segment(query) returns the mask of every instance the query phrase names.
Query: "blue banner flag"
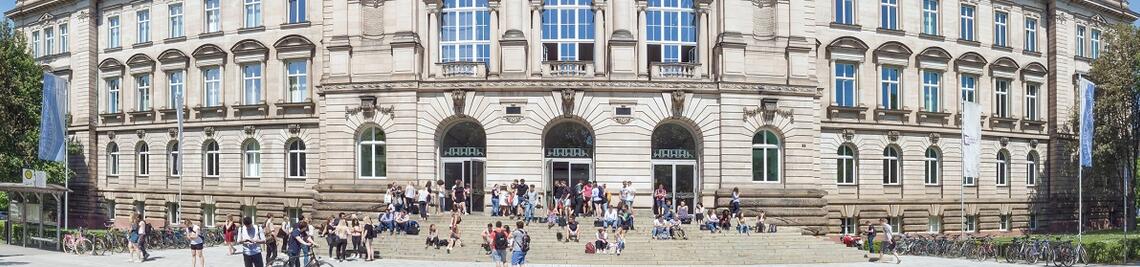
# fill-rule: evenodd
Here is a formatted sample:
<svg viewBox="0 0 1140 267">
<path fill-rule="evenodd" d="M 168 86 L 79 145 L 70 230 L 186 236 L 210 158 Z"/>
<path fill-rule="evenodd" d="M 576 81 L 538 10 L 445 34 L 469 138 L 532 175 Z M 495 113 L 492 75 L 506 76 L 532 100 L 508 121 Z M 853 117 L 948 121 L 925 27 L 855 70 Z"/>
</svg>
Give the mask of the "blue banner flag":
<svg viewBox="0 0 1140 267">
<path fill-rule="evenodd" d="M 1093 131 L 1094 131 L 1093 117 L 1094 97 L 1096 85 L 1081 76 L 1079 83 L 1081 93 L 1081 97 L 1079 129 L 1079 149 L 1080 165 L 1084 167 L 1092 167 L 1092 162 Z"/>
<path fill-rule="evenodd" d="M 67 81 L 59 77 L 49 73 L 44 73 L 43 81 L 42 100 L 41 120 L 38 153 L 40 159 L 44 160 L 61 162 L 65 161 L 66 151 L 66 135 L 67 137 L 66 120 L 67 90 L 68 86 Z"/>
</svg>

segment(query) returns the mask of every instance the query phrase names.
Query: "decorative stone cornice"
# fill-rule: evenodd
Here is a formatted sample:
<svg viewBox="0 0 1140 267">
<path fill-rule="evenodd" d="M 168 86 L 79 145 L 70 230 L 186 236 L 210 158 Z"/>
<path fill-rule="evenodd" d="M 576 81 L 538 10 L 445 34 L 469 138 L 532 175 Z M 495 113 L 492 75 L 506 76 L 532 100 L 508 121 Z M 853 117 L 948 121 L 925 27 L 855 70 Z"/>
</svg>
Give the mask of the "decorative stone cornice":
<svg viewBox="0 0 1140 267">
<path fill-rule="evenodd" d="M 614 81 L 592 80 L 566 81 L 550 80 L 502 80 L 498 81 L 400 81 L 356 83 L 337 83 L 325 84 L 318 88 L 320 94 L 369 91 L 398 90 L 429 90 L 448 91 L 459 89 L 475 91 L 511 89 L 518 90 L 548 90 L 570 88 L 587 90 L 592 89 L 625 89 L 671 91 L 678 90 L 684 90 L 695 93 L 709 93 L 715 91 L 731 91 L 753 93 L 789 94 L 811 96 L 818 96 L 821 92 L 818 88 L 810 86 L 798 86 L 778 84 L 745 83 L 727 82 L 686 82 L 672 81 L 668 82 L 650 81 Z"/>
</svg>

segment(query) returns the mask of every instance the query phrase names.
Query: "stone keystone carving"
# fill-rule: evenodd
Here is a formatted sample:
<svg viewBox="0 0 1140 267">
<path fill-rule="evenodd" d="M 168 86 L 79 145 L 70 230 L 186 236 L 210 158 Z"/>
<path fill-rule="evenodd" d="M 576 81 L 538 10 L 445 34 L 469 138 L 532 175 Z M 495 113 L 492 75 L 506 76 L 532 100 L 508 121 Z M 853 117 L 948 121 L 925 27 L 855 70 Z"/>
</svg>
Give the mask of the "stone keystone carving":
<svg viewBox="0 0 1140 267">
<path fill-rule="evenodd" d="M 249 125 L 243 127 L 243 132 L 248 135 L 253 135 L 253 134 L 255 130 L 255 126 Z"/>
<path fill-rule="evenodd" d="M 146 134 L 145 130 L 139 129 L 137 131 L 136 129 L 136 134 L 139 138 L 143 138 Z"/>
<path fill-rule="evenodd" d="M 1002 147 L 1006 147 L 1010 141 L 1008 137 L 1001 137 L 999 140 L 1000 143 Z"/>
<path fill-rule="evenodd" d="M 850 129 L 843 129 L 841 132 L 842 135 L 844 140 L 849 141 L 851 141 L 853 138 L 855 134 L 855 131 Z"/>
<path fill-rule="evenodd" d="M 575 103 L 575 91 L 572 89 L 563 89 L 561 92 L 562 100 L 562 104 L 564 116 L 568 118 L 572 116 Z"/>
<path fill-rule="evenodd" d="M 216 131 L 214 127 L 206 127 L 205 126 L 204 131 L 207 136 L 213 136 L 215 132 Z"/>
<path fill-rule="evenodd" d="M 108 132 L 107 133 L 107 134 L 109 138 L 109 139 L 114 140 L 116 136 L 116 133 L 114 131 L 110 131 Z"/>
<path fill-rule="evenodd" d="M 685 92 L 682 90 L 676 90 L 672 92 L 672 104 L 673 104 L 672 108 L 673 116 L 677 117 L 681 117 L 684 108 L 685 100 Z"/>
<path fill-rule="evenodd" d="M 454 90 L 450 92 L 452 98 L 453 106 L 453 110 L 455 114 L 461 117 L 464 116 L 465 101 L 466 95 L 466 91 L 461 89 L 457 90 Z"/>
<path fill-rule="evenodd" d="M 300 124 L 289 124 L 288 127 L 288 132 L 291 134 L 295 135 L 299 133 L 301 128 L 299 125 Z"/>
<path fill-rule="evenodd" d="M 941 137 L 939 133 L 930 133 L 929 135 L 928 133 L 928 138 L 931 144 L 933 145 L 937 145 Z"/>
<path fill-rule="evenodd" d="M 178 137 L 177 136 L 177 128 L 171 128 L 169 129 L 168 130 L 168 135 L 172 138 Z"/>
<path fill-rule="evenodd" d="M 1038 144 L 1039 141 L 1035 139 L 1031 139 L 1029 143 L 1030 147 L 1035 149 Z"/>
<path fill-rule="evenodd" d="M 888 131 L 887 134 L 888 139 L 892 142 L 897 142 L 899 138 L 900 134 L 900 132 L 891 130 L 893 131 Z"/>
</svg>

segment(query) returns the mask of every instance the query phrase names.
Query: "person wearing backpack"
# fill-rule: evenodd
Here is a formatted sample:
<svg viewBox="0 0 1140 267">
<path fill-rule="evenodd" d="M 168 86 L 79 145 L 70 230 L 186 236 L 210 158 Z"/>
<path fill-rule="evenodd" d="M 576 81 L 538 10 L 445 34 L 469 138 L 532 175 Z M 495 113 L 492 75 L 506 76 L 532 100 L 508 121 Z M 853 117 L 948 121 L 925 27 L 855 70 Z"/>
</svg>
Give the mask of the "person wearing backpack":
<svg viewBox="0 0 1140 267">
<path fill-rule="evenodd" d="M 497 267 L 503 267 L 506 263 L 505 252 L 508 246 L 508 239 L 507 232 L 503 230 L 501 221 L 497 221 L 494 229 L 490 232 L 491 246 L 492 250 L 490 254 L 491 261 L 495 263 Z"/>
<path fill-rule="evenodd" d="M 529 252 L 531 239 L 528 234 L 524 229 L 525 222 L 521 221 L 517 221 L 516 224 L 517 229 L 511 233 L 512 250 L 511 265 L 513 267 L 525 267 L 527 253 Z"/>
</svg>

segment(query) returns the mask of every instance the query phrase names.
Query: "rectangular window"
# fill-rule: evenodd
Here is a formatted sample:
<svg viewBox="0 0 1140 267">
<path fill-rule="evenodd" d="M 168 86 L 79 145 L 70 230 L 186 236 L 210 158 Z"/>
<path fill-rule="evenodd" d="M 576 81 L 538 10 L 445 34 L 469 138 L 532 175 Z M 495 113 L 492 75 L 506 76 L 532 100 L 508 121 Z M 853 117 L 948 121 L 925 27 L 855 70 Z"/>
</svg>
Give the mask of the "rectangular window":
<svg viewBox="0 0 1140 267">
<path fill-rule="evenodd" d="M 203 106 L 210 107 L 216 107 L 221 105 L 221 84 L 222 80 L 220 67 L 209 67 L 202 70 L 203 80 L 203 89 L 205 102 Z"/>
<path fill-rule="evenodd" d="M 107 46 L 110 48 L 120 48 L 120 22 L 118 16 L 113 16 L 108 18 L 108 37 Z"/>
<path fill-rule="evenodd" d="M 257 218 L 257 208 L 256 206 L 246 205 L 242 205 L 240 208 L 241 215 L 244 219 L 244 217 Z"/>
<path fill-rule="evenodd" d="M 51 55 L 53 54 L 54 46 L 54 33 L 52 28 L 50 27 L 49 27 L 44 29 L 44 55 Z"/>
<path fill-rule="evenodd" d="M 880 0 L 880 28 L 894 30 L 898 30 L 898 0 Z"/>
<path fill-rule="evenodd" d="M 517 106 L 509 106 L 505 108 L 505 113 L 511 115 L 519 115 L 523 112 L 521 112 L 521 107 Z"/>
<path fill-rule="evenodd" d="M 940 233 L 941 231 L 941 227 L 942 221 L 940 217 L 936 216 L 931 216 L 929 217 L 928 218 L 928 233 Z"/>
<path fill-rule="evenodd" d="M 65 53 L 69 52 L 69 43 L 68 36 L 69 32 L 68 28 L 68 24 L 61 24 L 58 26 L 59 36 L 59 50 L 61 53 Z"/>
<path fill-rule="evenodd" d="M 963 185 L 968 186 L 974 186 L 975 184 L 975 177 L 966 176 L 963 180 Z"/>
<path fill-rule="evenodd" d="M 696 42 L 696 16 L 691 1 L 686 0 L 656 1 L 650 1 L 646 13 L 646 31 L 649 62 L 696 62 L 697 57 Z"/>
<path fill-rule="evenodd" d="M 174 109 L 179 108 L 178 98 L 183 97 L 184 87 L 184 78 L 185 72 L 181 70 L 171 71 L 168 75 L 169 91 L 169 95 L 168 104 L 169 108 Z"/>
<path fill-rule="evenodd" d="M 1101 31 L 1097 29 L 1093 29 L 1091 32 L 1091 58 L 1098 58 L 1100 51 L 1100 41 Z"/>
<path fill-rule="evenodd" d="M 286 214 L 288 221 L 290 225 L 295 225 L 299 222 L 302 215 L 302 209 L 300 208 L 286 208 Z"/>
<path fill-rule="evenodd" d="M 1002 118 L 1009 118 L 1011 114 L 1009 112 L 1010 101 L 1009 96 L 1009 89 L 1011 82 L 1010 80 L 1002 79 L 996 79 L 995 84 L 995 107 L 994 116 Z"/>
<path fill-rule="evenodd" d="M 1025 23 L 1025 44 L 1024 51 L 1037 52 L 1037 18 L 1026 18 Z"/>
<path fill-rule="evenodd" d="M 1082 25 L 1078 25 L 1076 31 L 1076 56 L 1083 57 L 1085 56 L 1085 34 L 1086 28 Z"/>
<path fill-rule="evenodd" d="M 847 235 L 856 235 L 858 234 L 856 230 L 857 230 L 858 225 L 856 225 L 856 220 L 853 218 L 848 217 L 846 218 L 841 218 L 841 222 L 842 234 Z"/>
<path fill-rule="evenodd" d="M 960 10 L 960 25 L 959 38 L 964 40 L 973 41 L 975 40 L 975 7 L 971 5 L 961 5 Z"/>
<path fill-rule="evenodd" d="M 858 91 L 856 88 L 856 65 L 849 63 L 835 63 L 835 103 L 837 106 L 848 107 L 856 107 L 856 92 Z"/>
<path fill-rule="evenodd" d="M 221 31 L 220 10 L 220 5 L 219 0 L 205 0 L 204 7 L 205 5 L 205 32 L 209 33 Z"/>
<path fill-rule="evenodd" d="M 261 0 L 245 0 L 244 7 L 245 19 L 244 28 L 252 28 L 262 26 L 261 4 Z"/>
<path fill-rule="evenodd" d="M 1012 222 L 1012 220 L 1011 215 L 1006 214 L 1008 215 L 1000 215 L 999 230 L 1003 231 L 1007 231 L 1011 230 Z"/>
<path fill-rule="evenodd" d="M 215 217 L 216 211 L 216 206 L 213 204 L 203 204 L 201 210 L 202 208 L 202 222 L 201 222 L 204 227 L 211 228 L 215 227 L 216 221 Z"/>
<path fill-rule="evenodd" d="M 292 24 L 293 23 L 301 23 L 307 21 L 306 0 L 288 0 L 288 22 Z"/>
<path fill-rule="evenodd" d="M 546 61 L 592 61 L 594 52 L 594 12 L 588 2 L 547 0 L 542 12 L 542 42 Z"/>
<path fill-rule="evenodd" d="M 308 60 L 292 60 L 286 62 L 289 100 L 293 103 L 309 102 L 308 89 L 308 70 Z"/>
<path fill-rule="evenodd" d="M 899 69 L 895 67 L 889 67 L 883 66 L 881 69 L 881 77 L 880 81 L 881 85 L 881 105 L 883 109 L 893 110 L 897 110 L 901 108 L 900 91 L 900 76 Z"/>
<path fill-rule="evenodd" d="M 262 80 L 262 69 L 261 64 L 256 64 L 241 65 L 242 70 L 243 86 L 243 105 L 250 105 L 261 104 Z"/>
<path fill-rule="evenodd" d="M 1008 32 L 1008 13 L 999 11 L 994 13 L 994 44 L 998 46 L 1004 47 L 1008 46 L 1007 38 Z"/>
<path fill-rule="evenodd" d="M 178 225 L 182 223 L 181 217 L 180 206 L 178 203 L 170 202 L 166 204 L 167 212 L 167 219 L 170 224 L 174 225 Z"/>
<path fill-rule="evenodd" d="M 39 31 L 36 31 L 32 32 L 32 53 L 34 58 L 37 58 L 41 56 L 40 42 L 41 40 L 40 33 Z"/>
<path fill-rule="evenodd" d="M 105 82 L 107 90 L 107 102 L 106 113 L 120 113 L 120 78 L 107 78 Z"/>
<path fill-rule="evenodd" d="M 1039 84 L 1030 83 L 1026 85 L 1025 108 L 1026 106 L 1025 115 L 1025 120 L 1038 120 L 1038 98 Z"/>
<path fill-rule="evenodd" d="M 150 14 L 149 10 L 140 10 L 136 12 L 137 24 L 137 34 L 136 43 L 143 43 L 150 42 Z"/>
<path fill-rule="evenodd" d="M 939 30 L 939 0 L 923 0 L 923 33 L 930 35 L 940 35 Z"/>
<path fill-rule="evenodd" d="M 137 100 L 136 109 L 139 111 L 147 111 L 151 109 L 150 99 L 151 79 L 150 74 L 142 74 L 135 77 L 136 92 Z"/>
<path fill-rule="evenodd" d="M 834 22 L 840 24 L 844 24 L 851 25 L 855 23 L 854 6 L 854 0 L 835 0 L 835 18 Z"/>
<path fill-rule="evenodd" d="M 1028 228 L 1031 230 L 1036 230 L 1038 227 L 1038 216 L 1035 214 L 1029 214 L 1028 224 Z"/>
<path fill-rule="evenodd" d="M 889 217 L 888 219 L 888 223 L 891 227 L 893 231 L 892 231 L 891 235 L 896 235 L 903 232 L 901 225 L 902 218 L 900 217 Z"/>
<path fill-rule="evenodd" d="M 183 10 L 183 3 L 175 3 L 168 5 L 169 29 L 169 38 L 173 38 L 182 37 L 186 34 L 184 33 Z"/>
<path fill-rule="evenodd" d="M 966 219 L 965 224 L 965 231 L 968 232 L 976 232 L 977 230 L 977 223 L 976 216 L 974 215 L 969 215 L 964 219 Z"/>
<path fill-rule="evenodd" d="M 471 1 L 447 0 L 441 12 L 440 62 L 481 62 L 485 64 L 489 61 L 490 51 L 490 11 L 486 1 Z"/>
<path fill-rule="evenodd" d="M 181 162 L 179 145 L 177 142 L 168 146 L 168 153 L 167 158 L 168 166 L 168 172 L 171 177 L 180 177 L 180 167 L 181 169 L 180 160 Z"/>
<path fill-rule="evenodd" d="M 922 74 L 923 76 L 923 111 L 930 112 L 941 112 L 941 100 L 940 93 L 942 72 L 930 70 L 923 70 Z"/>
<path fill-rule="evenodd" d="M 968 102 L 976 102 L 977 81 L 977 77 L 972 75 L 967 75 L 963 74 L 961 77 L 961 82 L 962 100 Z"/>
</svg>

